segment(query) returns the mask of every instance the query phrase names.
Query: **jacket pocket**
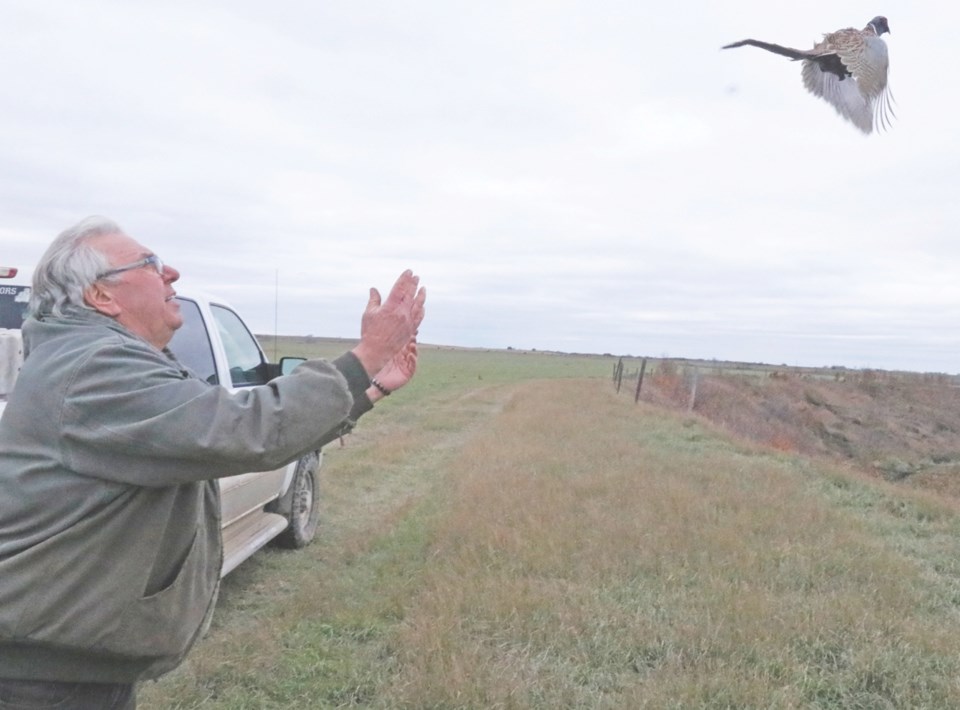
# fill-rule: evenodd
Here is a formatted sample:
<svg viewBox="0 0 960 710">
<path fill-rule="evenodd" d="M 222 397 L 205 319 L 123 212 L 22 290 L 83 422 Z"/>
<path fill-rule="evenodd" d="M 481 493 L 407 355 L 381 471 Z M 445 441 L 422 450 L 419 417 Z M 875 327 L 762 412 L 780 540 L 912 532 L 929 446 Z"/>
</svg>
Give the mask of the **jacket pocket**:
<svg viewBox="0 0 960 710">
<path fill-rule="evenodd" d="M 221 547 L 216 487 L 200 484 L 183 487 L 131 490 L 75 524 L 14 555 L 0 559 L 0 638 L 129 658 L 172 659 L 182 656 L 201 632 L 214 603 L 221 565 Z M 172 563 L 158 591 L 147 586 L 159 553 L 168 550 L 172 538 L 157 532 L 178 524 L 185 527 L 179 563 Z"/>
<path fill-rule="evenodd" d="M 131 656 L 155 657 L 160 656 L 179 656 L 186 652 L 197 635 L 213 602 L 219 578 L 217 559 L 212 559 L 210 546 L 201 535 L 196 535 L 176 577 L 168 586 L 157 592 L 134 600 L 121 613 L 118 622 L 110 632 L 101 636 L 91 649 Z"/>
</svg>

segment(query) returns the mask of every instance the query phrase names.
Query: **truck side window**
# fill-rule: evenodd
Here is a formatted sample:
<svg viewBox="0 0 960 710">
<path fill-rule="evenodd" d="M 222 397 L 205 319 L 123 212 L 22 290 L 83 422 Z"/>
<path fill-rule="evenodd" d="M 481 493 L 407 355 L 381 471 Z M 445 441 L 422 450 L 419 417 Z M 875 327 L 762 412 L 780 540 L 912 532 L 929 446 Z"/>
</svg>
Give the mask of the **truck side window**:
<svg viewBox="0 0 960 710">
<path fill-rule="evenodd" d="M 212 347 L 197 302 L 183 298 L 178 298 L 183 324 L 175 333 L 168 347 L 182 364 L 186 366 L 202 379 L 212 384 L 219 384 Z"/>
<path fill-rule="evenodd" d="M 266 383 L 267 379 L 263 356 L 255 339 L 243 322 L 233 311 L 221 306 L 210 305 L 225 350 L 233 386 L 257 385 Z"/>
</svg>

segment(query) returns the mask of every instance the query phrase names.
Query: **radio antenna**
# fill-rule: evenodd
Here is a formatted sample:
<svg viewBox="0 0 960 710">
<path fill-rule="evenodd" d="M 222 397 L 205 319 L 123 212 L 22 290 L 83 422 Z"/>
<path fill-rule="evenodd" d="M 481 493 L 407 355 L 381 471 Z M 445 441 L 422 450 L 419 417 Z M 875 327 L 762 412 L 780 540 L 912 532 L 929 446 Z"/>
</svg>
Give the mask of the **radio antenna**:
<svg viewBox="0 0 960 710">
<path fill-rule="evenodd" d="M 273 359 L 276 363 L 278 355 L 278 309 L 279 275 L 279 269 L 275 268 L 275 307 L 274 340 L 274 346 Z"/>
</svg>

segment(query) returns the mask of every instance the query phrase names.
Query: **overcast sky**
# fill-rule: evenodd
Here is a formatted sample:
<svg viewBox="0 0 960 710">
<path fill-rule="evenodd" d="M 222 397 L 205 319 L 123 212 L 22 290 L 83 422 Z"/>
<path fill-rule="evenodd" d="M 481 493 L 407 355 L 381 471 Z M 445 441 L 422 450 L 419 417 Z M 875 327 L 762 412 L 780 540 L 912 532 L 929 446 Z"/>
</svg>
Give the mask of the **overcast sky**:
<svg viewBox="0 0 960 710">
<path fill-rule="evenodd" d="M 401 269 L 412 267 L 428 288 L 428 313 L 420 338 L 427 343 L 960 373 L 960 140 L 957 91 L 940 69 L 957 64 L 951 32 L 960 25 L 960 4 L 809 1 L 789 6 L 763 1 L 645 3 L 634 0 L 335 1 L 131 1 L 4 0 L 0 13 L 0 264 L 25 267 L 36 261 L 56 234 L 88 214 L 106 214 L 183 273 L 182 285 L 222 294 L 261 332 L 279 333 L 355 337 L 369 285 L 387 289 Z M 799 64 L 754 48 L 720 51 L 722 45 L 748 36 L 808 49 L 823 33 L 865 22 L 886 13 L 896 119 L 890 132 L 865 136 L 802 88 Z"/>
</svg>

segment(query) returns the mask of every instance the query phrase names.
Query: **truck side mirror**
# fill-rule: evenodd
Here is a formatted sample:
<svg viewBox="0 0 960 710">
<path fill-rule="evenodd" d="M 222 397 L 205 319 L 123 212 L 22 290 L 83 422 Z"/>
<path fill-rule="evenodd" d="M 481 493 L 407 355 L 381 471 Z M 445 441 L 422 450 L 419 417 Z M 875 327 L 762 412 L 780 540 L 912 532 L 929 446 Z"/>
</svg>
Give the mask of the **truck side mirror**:
<svg viewBox="0 0 960 710">
<path fill-rule="evenodd" d="M 286 375 L 291 373 L 297 366 L 306 361 L 306 358 L 300 357 L 285 357 L 287 356 L 281 358 L 279 365 L 280 371 L 280 375 Z"/>
</svg>

